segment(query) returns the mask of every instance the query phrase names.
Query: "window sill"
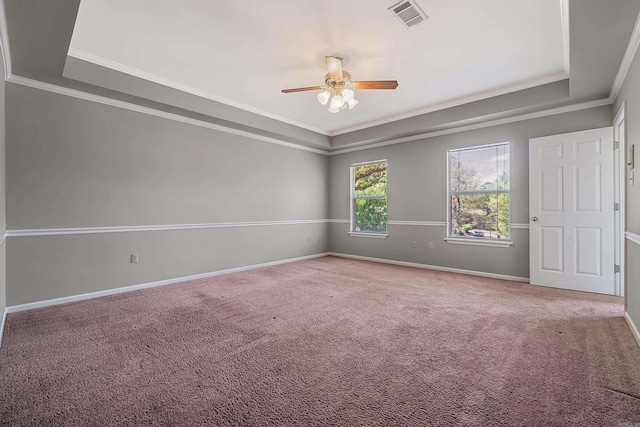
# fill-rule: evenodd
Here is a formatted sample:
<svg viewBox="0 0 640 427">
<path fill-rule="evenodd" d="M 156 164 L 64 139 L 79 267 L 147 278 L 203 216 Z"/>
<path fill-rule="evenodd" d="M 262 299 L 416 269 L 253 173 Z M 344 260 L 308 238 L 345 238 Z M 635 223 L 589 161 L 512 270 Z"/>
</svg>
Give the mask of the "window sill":
<svg viewBox="0 0 640 427">
<path fill-rule="evenodd" d="M 388 233 L 376 233 L 356 232 L 349 232 L 348 234 L 353 237 L 364 237 L 368 238 L 385 239 L 388 237 Z"/>
<path fill-rule="evenodd" d="M 454 244 L 477 246 L 494 247 L 507 248 L 513 245 L 513 241 L 505 240 L 502 241 L 498 240 L 485 240 L 466 238 L 446 238 L 444 239 L 447 243 Z"/>
</svg>

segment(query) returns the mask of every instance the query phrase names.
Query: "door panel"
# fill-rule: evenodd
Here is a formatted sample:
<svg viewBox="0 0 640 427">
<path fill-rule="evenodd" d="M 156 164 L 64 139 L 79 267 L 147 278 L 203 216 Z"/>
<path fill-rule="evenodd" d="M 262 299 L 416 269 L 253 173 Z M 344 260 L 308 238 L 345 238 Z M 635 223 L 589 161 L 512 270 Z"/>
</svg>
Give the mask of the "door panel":
<svg viewBox="0 0 640 427">
<path fill-rule="evenodd" d="M 540 159 L 541 160 L 563 159 L 563 147 L 562 143 L 556 143 L 558 144 L 552 144 L 539 147 Z"/>
<path fill-rule="evenodd" d="M 541 261 L 540 269 L 544 271 L 553 272 L 563 272 L 564 262 L 564 232 L 563 227 L 546 227 L 542 226 L 540 229 L 541 248 L 545 248 L 540 258 L 542 262 Z"/>
<path fill-rule="evenodd" d="M 531 139 L 530 144 L 530 280 L 532 284 L 608 294 L 614 294 L 614 233 L 613 176 L 613 128 L 603 128 L 588 131 Z"/>
<path fill-rule="evenodd" d="M 601 178 L 600 174 L 601 168 L 599 164 L 593 164 L 589 165 L 577 166 L 574 169 L 575 197 L 574 199 L 576 203 L 575 208 L 575 212 L 601 212 L 601 196 L 602 192 L 601 185 Z"/>
<path fill-rule="evenodd" d="M 580 157 L 597 155 L 601 155 L 601 141 L 598 139 L 594 140 L 588 141 L 575 141 L 575 156 L 576 158 Z"/>
<path fill-rule="evenodd" d="M 601 239 L 602 229 L 593 227 L 576 227 L 574 232 L 575 238 L 575 242 L 574 251 L 576 255 L 575 265 L 576 267 L 575 273 L 601 277 L 602 244 Z"/>
<path fill-rule="evenodd" d="M 563 212 L 563 167 L 552 167 L 550 168 L 544 168 L 540 170 L 540 177 L 541 181 L 540 188 L 541 212 Z"/>
</svg>

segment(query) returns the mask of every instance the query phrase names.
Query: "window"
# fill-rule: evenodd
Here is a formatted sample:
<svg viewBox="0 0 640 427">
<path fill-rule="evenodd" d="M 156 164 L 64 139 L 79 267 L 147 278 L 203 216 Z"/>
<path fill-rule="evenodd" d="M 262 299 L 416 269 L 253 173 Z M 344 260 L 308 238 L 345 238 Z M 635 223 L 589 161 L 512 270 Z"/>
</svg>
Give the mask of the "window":
<svg viewBox="0 0 640 427">
<path fill-rule="evenodd" d="M 510 143 L 501 143 L 492 145 L 454 150 L 448 150 L 448 240 L 452 243 L 487 244 L 501 246 L 510 246 Z"/>
<path fill-rule="evenodd" d="M 351 221 L 350 234 L 374 237 L 387 237 L 387 163 L 385 159 L 378 161 L 355 164 L 351 166 Z"/>
</svg>

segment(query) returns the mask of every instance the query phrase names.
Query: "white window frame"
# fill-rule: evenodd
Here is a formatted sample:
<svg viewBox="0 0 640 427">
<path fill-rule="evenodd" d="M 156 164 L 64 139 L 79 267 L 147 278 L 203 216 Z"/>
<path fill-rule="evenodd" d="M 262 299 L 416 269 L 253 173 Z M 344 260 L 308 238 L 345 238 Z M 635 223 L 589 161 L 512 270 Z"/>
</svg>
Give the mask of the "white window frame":
<svg viewBox="0 0 640 427">
<path fill-rule="evenodd" d="M 446 198 L 447 216 L 446 237 L 444 239 L 447 243 L 474 246 L 496 247 L 507 248 L 513 245 L 511 238 L 512 229 L 511 212 L 512 211 L 511 204 L 511 147 L 511 143 L 508 141 L 503 142 L 452 149 L 446 151 L 446 173 L 447 191 Z M 451 195 L 450 156 L 452 152 L 456 152 L 494 147 L 505 145 L 509 146 L 509 191 L 499 190 L 481 191 L 459 192 L 456 194 L 472 194 L 507 193 L 509 196 L 509 239 L 484 238 L 456 236 L 451 236 Z"/>
<path fill-rule="evenodd" d="M 387 224 L 387 228 L 386 232 L 382 233 L 362 231 L 354 231 L 355 223 L 355 168 L 359 166 L 382 163 L 387 163 L 387 184 L 388 182 L 388 167 L 389 167 L 387 159 L 382 159 L 380 160 L 370 161 L 355 163 L 350 166 L 350 184 L 349 182 L 350 190 L 350 225 L 348 235 L 355 237 L 362 237 L 384 239 L 388 237 L 388 221 Z M 387 200 L 387 219 L 388 217 L 388 194 L 383 197 L 374 197 L 377 198 L 383 198 Z M 387 191 L 388 193 L 388 186 Z"/>
</svg>

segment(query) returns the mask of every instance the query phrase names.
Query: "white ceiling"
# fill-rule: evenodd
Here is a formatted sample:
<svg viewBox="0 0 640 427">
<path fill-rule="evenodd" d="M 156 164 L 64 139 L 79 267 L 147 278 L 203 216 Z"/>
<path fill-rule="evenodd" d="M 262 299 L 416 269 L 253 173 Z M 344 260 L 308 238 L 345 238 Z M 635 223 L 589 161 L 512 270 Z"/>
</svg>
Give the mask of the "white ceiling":
<svg viewBox="0 0 640 427">
<path fill-rule="evenodd" d="M 69 52 L 71 56 L 287 122 L 333 135 L 494 95 L 561 79 L 568 76 L 567 26 L 563 16 L 563 0 L 416 0 L 430 19 L 409 30 L 387 10 L 396 0 L 334 0 L 312 1 L 288 0 L 255 1 L 167 0 L 82 0 Z M 354 80 L 398 80 L 400 86 L 395 90 L 358 91 L 356 96 L 361 102 L 355 109 L 332 114 L 316 101 L 314 92 L 282 94 L 281 89 L 322 84 L 326 71 L 324 55 L 345 56 L 344 69 L 350 72 Z"/>
</svg>

